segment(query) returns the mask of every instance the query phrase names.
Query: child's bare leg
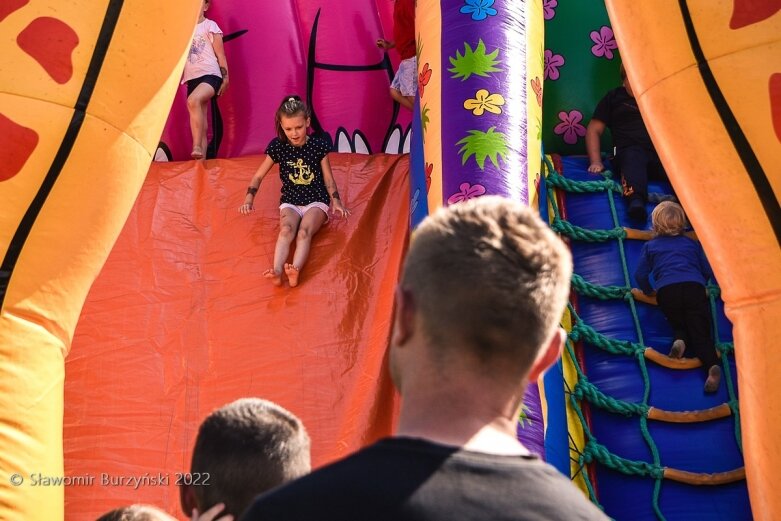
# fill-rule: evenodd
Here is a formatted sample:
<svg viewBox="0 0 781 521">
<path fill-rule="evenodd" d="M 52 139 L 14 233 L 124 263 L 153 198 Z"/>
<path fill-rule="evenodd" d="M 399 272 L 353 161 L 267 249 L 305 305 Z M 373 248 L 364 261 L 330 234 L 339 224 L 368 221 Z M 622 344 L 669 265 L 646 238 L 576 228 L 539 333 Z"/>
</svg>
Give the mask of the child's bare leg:
<svg viewBox="0 0 781 521">
<path fill-rule="evenodd" d="M 292 264 L 285 264 L 284 268 L 291 287 L 295 287 L 298 283 L 298 279 L 300 271 L 306 262 L 310 251 L 312 237 L 320 229 L 327 219 L 327 215 L 320 209 L 316 208 L 312 208 L 305 213 L 301 221 L 296 238 L 296 248 Z"/>
<path fill-rule="evenodd" d="M 187 104 L 190 117 L 190 124 L 193 141 L 193 158 L 202 158 L 205 151 L 203 144 L 206 138 L 206 127 L 207 123 L 206 116 L 206 104 L 215 94 L 213 87 L 206 83 L 200 83 L 187 98 Z"/>
<path fill-rule="evenodd" d="M 391 96 L 394 100 L 404 107 L 410 110 L 413 110 L 415 96 L 405 96 L 398 90 L 394 88 L 390 89 Z"/>
<path fill-rule="evenodd" d="M 289 208 L 285 208 L 280 211 L 280 229 L 274 255 L 274 263 L 272 268 L 264 272 L 264 277 L 269 278 L 274 285 L 279 286 L 282 282 L 282 274 L 284 265 L 289 255 L 290 245 L 296 235 L 301 218 L 295 211 Z"/>
<path fill-rule="evenodd" d="M 203 152 L 203 157 L 206 158 L 208 145 L 208 138 L 207 134 L 208 126 L 208 114 L 207 109 L 209 102 L 211 98 L 210 98 L 202 104 L 202 118 L 201 145 Z"/>
</svg>

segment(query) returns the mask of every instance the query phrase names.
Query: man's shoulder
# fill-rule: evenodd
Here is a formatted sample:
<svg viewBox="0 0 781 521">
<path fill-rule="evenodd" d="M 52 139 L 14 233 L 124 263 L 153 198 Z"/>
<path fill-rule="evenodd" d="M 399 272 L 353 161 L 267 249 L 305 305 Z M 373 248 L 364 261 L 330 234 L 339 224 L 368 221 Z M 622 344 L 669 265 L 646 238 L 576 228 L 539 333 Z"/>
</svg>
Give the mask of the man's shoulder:
<svg viewBox="0 0 781 521">
<path fill-rule="evenodd" d="M 620 86 L 606 92 L 597 104 L 595 108 L 593 118 L 607 123 L 611 122 L 613 109 L 628 95 L 624 87 Z"/>
<path fill-rule="evenodd" d="M 600 519 L 598 512 L 568 480 L 549 465 L 534 457 L 502 456 L 473 452 L 416 439 L 392 438 L 382 441 L 259 498 L 243 520 L 301 519 L 388 519 L 421 516 L 433 520 L 454 518 L 481 519 L 493 512 L 501 519 L 536 520 L 547 514 L 576 514 L 569 519 Z M 527 506 L 532 503 L 539 512 L 527 512 Z"/>
<path fill-rule="evenodd" d="M 318 519 L 325 520 L 336 518 L 341 507 L 346 507 L 357 500 L 352 493 L 350 483 L 368 480 L 371 469 L 375 466 L 372 455 L 375 446 L 372 445 L 338 461 L 325 466 L 292 482 L 268 492 L 257 498 L 248 511 L 242 516 L 241 521 Z"/>
<path fill-rule="evenodd" d="M 628 93 L 624 86 L 619 86 L 614 88 L 607 91 L 603 97 L 603 99 L 616 100 L 625 99 L 623 98 L 629 97 Z"/>
</svg>

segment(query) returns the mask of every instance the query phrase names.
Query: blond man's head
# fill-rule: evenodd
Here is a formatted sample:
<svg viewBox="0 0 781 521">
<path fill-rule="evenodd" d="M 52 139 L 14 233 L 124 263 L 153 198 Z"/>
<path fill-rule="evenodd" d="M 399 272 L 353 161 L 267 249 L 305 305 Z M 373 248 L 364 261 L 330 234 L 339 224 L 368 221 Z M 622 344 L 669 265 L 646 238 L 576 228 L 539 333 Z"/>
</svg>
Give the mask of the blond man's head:
<svg viewBox="0 0 781 521">
<path fill-rule="evenodd" d="M 653 211 L 651 217 L 652 225 L 654 233 L 659 236 L 673 236 L 682 234 L 687 224 L 685 213 L 683 209 L 679 204 L 669 201 L 663 201 Z"/>
<path fill-rule="evenodd" d="M 441 209 L 426 219 L 415 232 L 405 264 L 401 282 L 402 289 L 411 295 L 425 336 L 433 351 L 446 355 L 459 348 L 480 362 L 480 371 L 488 367 L 519 379 L 525 377 L 538 353 L 559 323 L 568 297 L 572 265 L 570 253 L 559 238 L 527 206 L 499 197 L 487 196 Z"/>
</svg>

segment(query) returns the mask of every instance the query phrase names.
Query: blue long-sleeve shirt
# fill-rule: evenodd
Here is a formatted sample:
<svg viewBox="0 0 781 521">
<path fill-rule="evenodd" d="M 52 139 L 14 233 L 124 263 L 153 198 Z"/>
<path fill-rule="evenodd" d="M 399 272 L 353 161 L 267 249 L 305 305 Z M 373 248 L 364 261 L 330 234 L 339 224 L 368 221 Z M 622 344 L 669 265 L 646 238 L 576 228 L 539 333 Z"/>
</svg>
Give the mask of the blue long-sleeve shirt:
<svg viewBox="0 0 781 521">
<path fill-rule="evenodd" d="M 649 241 L 643 246 L 639 263 L 635 273 L 635 278 L 641 290 L 647 294 L 651 294 L 653 289 L 648 276 L 653 275 L 654 286 L 658 289 L 671 284 L 685 282 L 694 282 L 705 285 L 708 279 L 714 277 L 711 268 L 699 243 L 683 235 L 677 236 L 659 236 Z"/>
</svg>

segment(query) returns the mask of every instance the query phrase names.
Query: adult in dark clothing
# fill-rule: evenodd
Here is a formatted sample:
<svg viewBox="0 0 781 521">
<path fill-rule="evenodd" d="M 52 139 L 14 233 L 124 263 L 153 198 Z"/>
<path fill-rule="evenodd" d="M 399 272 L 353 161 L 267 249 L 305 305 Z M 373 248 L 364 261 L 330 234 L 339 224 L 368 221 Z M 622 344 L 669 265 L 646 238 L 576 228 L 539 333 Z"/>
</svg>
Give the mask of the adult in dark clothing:
<svg viewBox="0 0 781 521">
<path fill-rule="evenodd" d="M 600 141 L 605 129 L 610 128 L 615 151 L 615 167 L 621 178 L 624 196 L 628 199 L 628 214 L 633 220 L 645 223 L 647 218 L 646 203 L 648 199 L 648 178 L 666 179 L 666 174 L 645 126 L 629 80 L 622 65 L 620 70 L 623 85 L 608 92 L 597 105 L 586 132 L 586 146 L 590 164 L 588 168 L 589 172 L 598 173 L 604 170 L 600 150 Z"/>
<path fill-rule="evenodd" d="M 541 220 L 523 205 L 498 197 L 484 197 L 442 209 L 425 220 L 415 232 L 395 297 L 396 312 L 389 352 L 391 373 L 402 399 L 397 433 L 313 474 L 259 497 L 242 519 L 249 520 L 481 520 L 607 520 L 606 516 L 552 467 L 530 454 L 517 440 L 515 430 L 524 389 L 558 358 L 565 334 L 557 325 L 567 300 L 572 266 L 569 251 Z"/>
</svg>

